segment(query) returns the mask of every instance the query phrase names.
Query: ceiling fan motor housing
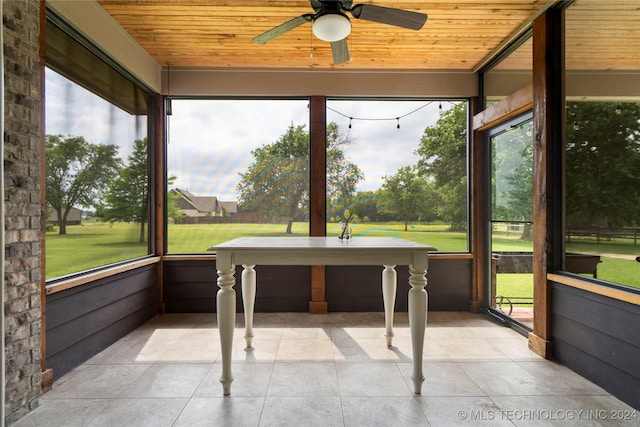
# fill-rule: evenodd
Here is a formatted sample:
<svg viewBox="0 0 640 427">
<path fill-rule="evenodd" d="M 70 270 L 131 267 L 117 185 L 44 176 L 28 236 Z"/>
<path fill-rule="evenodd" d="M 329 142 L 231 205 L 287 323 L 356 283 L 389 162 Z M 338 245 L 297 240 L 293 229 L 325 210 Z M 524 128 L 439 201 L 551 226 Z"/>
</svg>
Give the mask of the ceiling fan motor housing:
<svg viewBox="0 0 640 427">
<path fill-rule="evenodd" d="M 329 42 L 332 42 L 344 39 L 348 36 L 351 30 L 351 24 L 349 18 L 342 12 L 335 10 L 322 11 L 314 20 L 312 30 L 315 36 L 321 40 Z"/>
</svg>

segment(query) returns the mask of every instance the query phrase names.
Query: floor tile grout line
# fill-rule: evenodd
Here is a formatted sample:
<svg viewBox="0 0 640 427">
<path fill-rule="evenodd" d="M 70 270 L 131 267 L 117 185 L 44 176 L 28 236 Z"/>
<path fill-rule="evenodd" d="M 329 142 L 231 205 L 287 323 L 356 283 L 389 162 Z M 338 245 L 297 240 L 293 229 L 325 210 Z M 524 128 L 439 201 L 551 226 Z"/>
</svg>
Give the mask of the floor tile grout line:
<svg viewBox="0 0 640 427">
<path fill-rule="evenodd" d="M 483 397 L 488 397 L 487 393 L 486 392 L 482 386 L 476 381 L 463 369 L 461 364 L 468 363 L 470 362 L 463 362 L 453 361 L 453 362 L 467 379 L 473 383 L 483 394 Z"/>
<path fill-rule="evenodd" d="M 477 369 L 481 369 L 483 363 L 487 363 L 494 364 L 498 363 L 509 362 L 516 366 L 528 375 L 536 376 L 537 369 L 541 369 L 544 367 L 536 368 L 534 364 L 541 364 L 552 363 L 543 359 L 529 359 L 519 356 L 521 349 L 518 347 L 513 349 L 512 355 L 505 354 L 504 358 L 493 360 L 486 358 L 464 360 L 460 358 L 456 359 L 438 360 L 423 359 L 423 363 L 446 363 L 456 367 L 460 372 L 465 380 L 461 380 L 462 384 L 474 384 L 482 395 L 477 396 L 459 395 L 454 392 L 449 396 L 428 396 L 424 394 L 418 395 L 413 395 L 413 391 L 411 387 L 411 383 L 402 373 L 411 361 L 392 360 L 402 379 L 414 398 L 416 397 L 422 401 L 432 398 L 457 399 L 478 398 L 487 399 L 497 408 L 502 410 L 502 407 L 498 405 L 498 401 L 503 402 L 503 406 L 508 403 L 502 400 L 507 396 L 521 397 L 529 395 L 511 394 L 498 394 L 486 392 L 474 378 L 481 378 L 476 376 L 472 377 L 465 368 L 470 366 L 469 363 L 475 363 L 480 365 Z M 277 363 L 317 363 L 311 360 L 299 360 L 293 361 L 280 359 L 281 355 L 279 351 L 284 335 L 284 328 L 288 328 L 293 325 L 286 323 L 277 327 L 279 333 L 274 335 L 274 340 L 277 335 L 277 342 L 276 351 L 272 360 L 267 362 L 271 369 L 264 395 L 256 396 L 262 403 L 258 420 L 258 424 L 264 422 L 265 411 L 267 408 L 268 394 L 275 374 L 274 370 Z M 346 401 L 353 396 L 344 396 L 344 390 L 339 379 L 338 368 L 346 363 L 357 365 L 362 364 L 361 360 L 341 361 L 336 361 L 336 352 L 338 347 L 334 346 L 332 349 L 333 358 L 324 360 L 321 363 L 331 363 L 333 367 L 338 390 L 337 396 L 340 406 L 342 425 L 346 425 L 347 420 L 349 416 L 345 407 Z M 123 398 L 122 394 L 136 382 L 134 381 L 121 389 L 118 396 L 105 398 L 88 398 L 77 396 L 72 398 L 52 399 L 46 399 L 50 402 L 57 400 L 70 399 L 77 401 L 81 399 L 94 399 L 103 400 L 107 403 L 102 407 L 98 406 L 99 410 L 95 414 L 91 412 L 91 418 L 87 421 L 86 425 L 88 425 L 107 410 L 114 402 L 126 400 L 134 400 L 142 398 Z M 197 391 L 201 387 L 205 380 L 219 364 L 219 355 L 212 361 L 198 361 L 198 363 L 209 366 L 207 372 L 194 389 L 190 397 L 184 398 L 185 402 L 178 414 L 171 423 L 172 426 L 177 423 L 181 416 L 187 411 L 187 407 L 195 398 Z M 118 363 L 85 363 L 85 367 L 92 367 L 92 369 L 109 368 L 114 366 L 131 365 L 131 366 L 146 365 L 146 369 L 141 370 L 138 377 L 139 378 L 152 366 L 158 366 L 168 362 L 156 360 L 151 360 L 144 363 L 126 363 L 122 364 Z M 314 320 L 304 324 L 303 327 L 316 328 L 322 328 L 329 331 L 330 338 L 332 342 L 336 337 L 337 329 L 346 326 L 337 324 L 340 319 L 336 317 L 327 322 L 320 322 L 316 323 Z M 588 401 L 590 397 L 612 397 L 607 393 L 574 393 L 565 394 L 574 398 L 579 403 L 583 397 L 584 401 Z M 356 328 L 362 326 L 380 329 L 381 327 L 376 323 L 372 325 L 366 325 L 364 320 L 357 318 L 354 320 L 345 320 L 349 327 Z M 473 337 L 482 339 L 480 340 L 489 347 L 493 347 L 490 336 L 483 335 L 484 331 L 473 330 Z M 529 396 L 535 398 L 552 399 L 555 395 L 548 392 L 541 394 L 534 393 Z M 448 327 L 453 327 L 463 329 L 467 327 L 471 327 L 476 329 L 483 326 L 476 326 L 472 325 L 464 326 L 459 325 L 454 322 L 446 322 Z M 425 406 L 421 406 L 422 413 L 428 424 L 429 420 L 425 411 Z M 190 363 L 189 361 L 174 361 L 173 364 L 185 364 Z M 374 358 L 372 362 L 383 363 L 387 363 L 385 361 Z M 223 397 L 215 396 L 216 399 L 221 401 L 230 397 Z M 432 340 L 436 343 L 445 339 L 445 337 Z M 549 370 L 545 377 L 554 373 L 554 370 Z M 294 322 L 295 318 L 290 316 L 290 320 Z M 527 364 L 528 363 L 532 370 L 527 369 Z M 268 327 L 275 328 L 271 323 Z M 306 397 L 301 395 L 296 395 L 296 397 Z M 550 382 L 544 379 L 545 384 Z M 371 396 L 362 395 L 362 398 Z M 188 326 L 181 324 L 182 328 Z M 424 346 L 428 345 L 427 339 Z M 428 372 L 425 372 L 425 376 L 428 376 Z M 165 324 L 159 327 L 166 327 Z M 116 356 L 120 358 L 121 354 Z M 357 340 L 360 338 L 353 338 Z M 468 371 L 472 373 L 475 371 Z"/>
</svg>

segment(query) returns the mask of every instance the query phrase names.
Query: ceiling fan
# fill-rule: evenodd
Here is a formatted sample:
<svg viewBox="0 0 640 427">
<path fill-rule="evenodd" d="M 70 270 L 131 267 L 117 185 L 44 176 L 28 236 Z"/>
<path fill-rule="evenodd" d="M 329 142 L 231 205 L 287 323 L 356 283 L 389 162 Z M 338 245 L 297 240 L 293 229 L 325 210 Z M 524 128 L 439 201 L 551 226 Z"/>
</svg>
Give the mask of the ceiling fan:
<svg viewBox="0 0 640 427">
<path fill-rule="evenodd" d="M 350 13 L 353 18 L 376 22 L 414 30 L 421 30 L 427 19 L 427 15 L 422 13 L 367 4 L 359 4 L 352 6 L 352 0 L 311 0 L 311 5 L 315 12 L 301 15 L 275 27 L 252 39 L 255 44 L 263 44 L 307 22 L 313 22 L 312 30 L 315 36 L 324 41 L 329 41 L 331 45 L 334 63 L 339 64 L 346 62 L 350 59 L 346 38 L 351 30 L 351 24 L 346 12 Z"/>
</svg>

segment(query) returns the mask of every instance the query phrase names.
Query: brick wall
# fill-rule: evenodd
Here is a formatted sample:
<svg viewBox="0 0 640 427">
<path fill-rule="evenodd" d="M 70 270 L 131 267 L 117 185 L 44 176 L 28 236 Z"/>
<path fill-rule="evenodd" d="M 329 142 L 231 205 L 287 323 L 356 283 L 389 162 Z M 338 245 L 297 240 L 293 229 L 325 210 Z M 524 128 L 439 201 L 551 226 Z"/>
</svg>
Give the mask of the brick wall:
<svg viewBox="0 0 640 427">
<path fill-rule="evenodd" d="M 4 138 L 5 268 L 5 320 L 6 366 L 5 423 L 10 424 L 38 405 L 41 389 L 41 328 L 42 324 L 40 284 L 41 280 L 40 262 L 41 244 L 41 211 L 39 177 L 39 148 L 40 94 L 41 90 L 39 60 L 40 3 L 36 0 L 13 0 L 2 2 L 5 79 L 4 104 Z"/>
</svg>

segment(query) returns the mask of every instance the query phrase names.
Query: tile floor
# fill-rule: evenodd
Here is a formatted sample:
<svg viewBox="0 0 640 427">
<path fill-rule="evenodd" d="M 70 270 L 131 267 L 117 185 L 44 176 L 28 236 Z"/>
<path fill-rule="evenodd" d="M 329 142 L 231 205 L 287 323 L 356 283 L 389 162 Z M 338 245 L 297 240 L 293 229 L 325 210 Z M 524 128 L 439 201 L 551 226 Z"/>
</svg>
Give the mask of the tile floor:
<svg viewBox="0 0 640 427">
<path fill-rule="evenodd" d="M 223 398 L 220 382 L 219 342 L 214 314 L 177 314 L 156 317 L 55 382 L 52 390 L 41 398 L 41 405 L 14 426 L 154 426 L 296 426 L 505 426 L 601 426 L 640 425 L 640 414 L 603 390 L 562 366 L 539 357 L 529 351 L 524 337 L 479 315 L 469 313 L 429 312 L 424 358 L 425 381 L 421 395 L 413 395 L 411 379 L 411 346 L 406 313 L 396 313 L 394 345 L 387 349 L 384 336 L 384 315 L 380 313 L 333 313 L 326 315 L 299 313 L 255 314 L 254 349 L 245 352 L 241 314 L 235 333 L 232 396 Z M 617 414 L 632 418 L 623 422 L 611 419 Z"/>
</svg>

